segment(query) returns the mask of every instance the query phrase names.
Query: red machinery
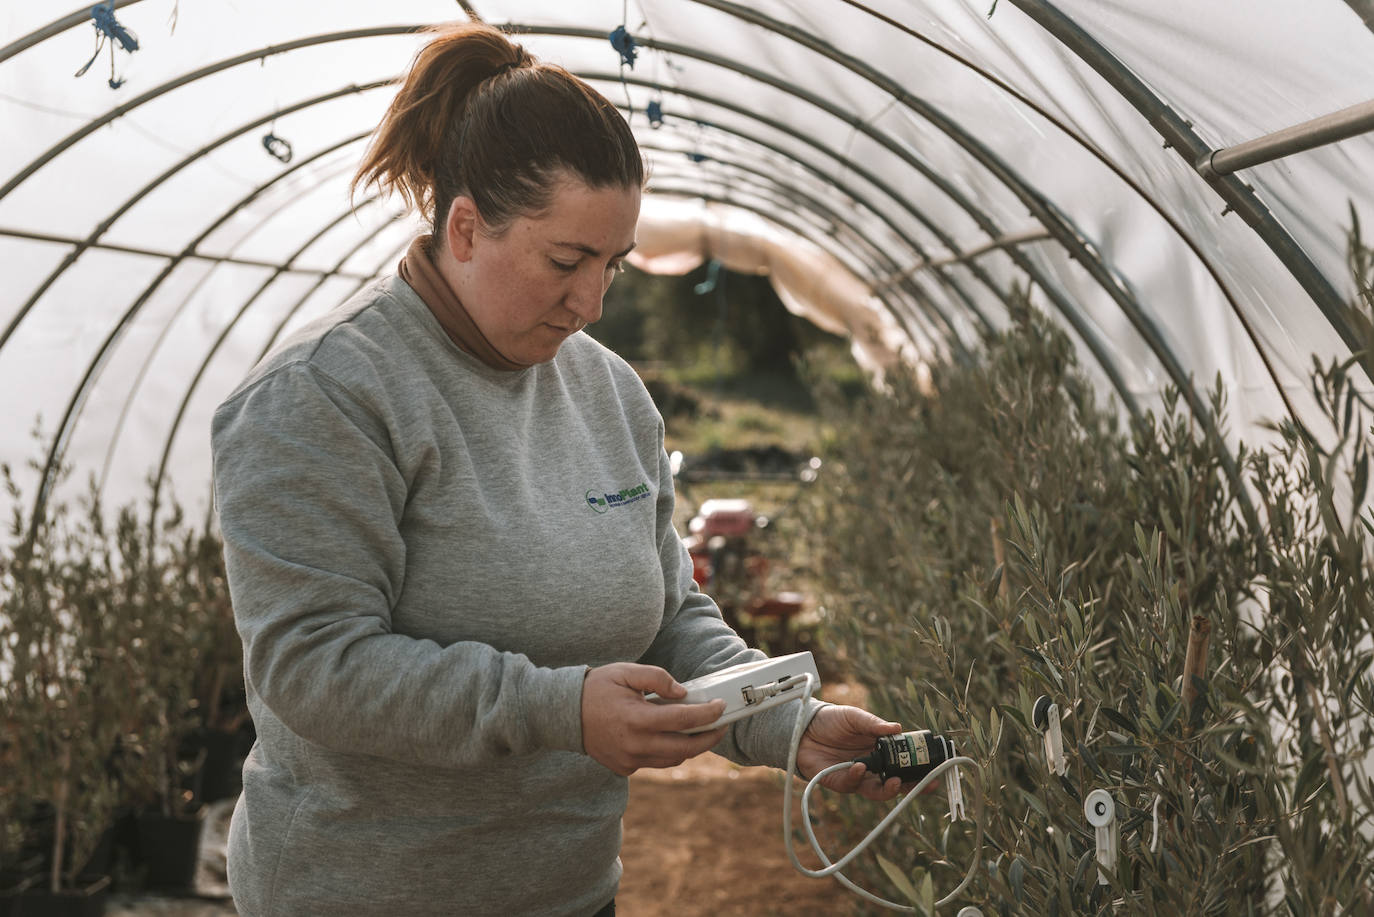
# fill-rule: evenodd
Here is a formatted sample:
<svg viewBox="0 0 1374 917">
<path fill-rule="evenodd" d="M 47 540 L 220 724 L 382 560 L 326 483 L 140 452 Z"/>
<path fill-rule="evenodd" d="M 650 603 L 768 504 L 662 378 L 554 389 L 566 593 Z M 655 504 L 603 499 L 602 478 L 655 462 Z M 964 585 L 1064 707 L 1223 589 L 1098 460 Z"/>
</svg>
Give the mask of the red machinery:
<svg viewBox="0 0 1374 917">
<path fill-rule="evenodd" d="M 758 641 L 761 623 L 776 628 L 779 646 L 769 647 L 775 652 L 789 652 L 794 648 L 795 638 L 790 622 L 804 609 L 805 599 L 799 592 L 787 591 L 771 592 L 768 587 L 769 560 L 757 546 L 757 534 L 768 525 L 768 519 L 756 513 L 749 501 L 741 499 L 708 499 L 702 503 L 689 524 L 689 533 L 684 540 L 693 562 L 693 575 L 700 588 L 716 601 L 726 621 L 752 645 Z"/>
</svg>

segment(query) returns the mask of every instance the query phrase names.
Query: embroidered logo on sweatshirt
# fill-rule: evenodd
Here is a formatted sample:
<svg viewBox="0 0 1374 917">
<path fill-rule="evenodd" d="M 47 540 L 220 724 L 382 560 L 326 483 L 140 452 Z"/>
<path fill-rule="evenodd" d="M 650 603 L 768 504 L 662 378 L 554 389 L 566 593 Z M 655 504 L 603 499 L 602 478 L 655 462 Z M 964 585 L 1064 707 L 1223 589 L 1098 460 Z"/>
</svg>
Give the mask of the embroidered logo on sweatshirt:
<svg viewBox="0 0 1374 917">
<path fill-rule="evenodd" d="M 586 502 L 594 511 L 600 514 L 635 503 L 646 498 L 651 494 L 647 483 L 641 482 L 640 484 L 611 493 L 601 492 L 595 489 L 589 489 L 585 495 Z"/>
</svg>

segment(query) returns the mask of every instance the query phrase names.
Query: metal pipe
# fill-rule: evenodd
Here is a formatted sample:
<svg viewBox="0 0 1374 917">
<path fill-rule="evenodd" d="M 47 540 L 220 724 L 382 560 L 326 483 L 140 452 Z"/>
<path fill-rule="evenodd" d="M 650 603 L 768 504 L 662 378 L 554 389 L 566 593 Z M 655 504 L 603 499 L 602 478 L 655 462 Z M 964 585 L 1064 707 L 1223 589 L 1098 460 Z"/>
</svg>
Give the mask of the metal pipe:
<svg viewBox="0 0 1374 917">
<path fill-rule="evenodd" d="M 1359 16 L 1364 24 L 1370 31 L 1374 32 L 1374 0 L 1346 0 L 1347 5 Z"/>
<path fill-rule="evenodd" d="M 1209 180 L 1257 165 L 1363 134 L 1374 130 L 1374 99 L 1229 147 L 1208 152 L 1196 164 L 1197 170 Z"/>
<path fill-rule="evenodd" d="M 1258 355 L 1290 416 L 1297 415 L 1256 332 L 1240 307 L 1237 297 L 1207 254 L 1176 217 L 1166 209 L 1156 197 L 1119 164 L 1060 117 L 1004 80 L 978 64 L 907 25 L 872 8 L 859 0 L 840 0 L 925 45 L 974 73 L 1038 115 L 1103 165 L 1155 212 L 1191 252 L 1212 279 Z M 1374 12 L 1374 0 L 1348 0 L 1364 4 Z"/>
<path fill-rule="evenodd" d="M 155 177 L 108 215 L 64 258 L 34 290 L 0 333 L 0 351 L 4 348 L 18 326 L 54 282 L 79 259 L 87 248 L 92 247 L 109 228 L 140 201 L 188 166 L 234 139 L 286 115 L 353 94 L 359 94 L 394 83 L 394 78 L 361 85 L 355 84 L 294 103 L 253 120 L 222 135 L 190 153 Z"/>
<path fill-rule="evenodd" d="M 88 366 L 76 390 L 69 400 L 47 455 L 34 505 L 28 541 L 32 543 L 55 481 L 56 473 L 85 402 L 113 349 L 129 326 L 133 318 L 181 262 L 192 254 L 199 244 L 243 207 L 260 196 L 264 191 L 325 155 L 369 135 L 369 131 L 340 142 L 306 158 L 298 160 L 228 208 L 166 265 L 126 311 L 105 338 Z"/>
<path fill-rule="evenodd" d="M 91 5 L 87 4 L 78 10 L 59 18 L 7 45 L 0 49 L 0 63 L 62 32 L 91 20 Z M 142 0 L 113 0 L 113 6 L 115 10 L 140 2 Z"/>
<path fill-rule="evenodd" d="M 350 205 L 335 217 L 326 222 L 296 248 L 273 274 L 266 278 L 240 307 L 231 321 L 225 326 L 212 344 L 207 355 L 198 368 L 179 403 L 153 482 L 149 508 L 149 525 L 151 534 L 155 525 L 161 489 L 176 434 L 199 384 L 214 357 L 237 323 L 258 299 L 288 270 L 290 265 L 328 232 L 380 199 L 380 193 L 364 200 L 356 206 Z M 393 214 L 383 225 L 399 218 L 399 214 Z M 370 237 L 378 228 L 363 234 Z"/>
<path fill-rule="evenodd" d="M 1036 229 L 1004 236 L 964 252 L 938 259 L 924 260 L 896 274 L 891 275 L 879 282 L 878 287 L 883 288 L 924 270 L 953 265 L 970 261 L 990 252 L 1031 242 L 1052 239 L 1052 235 L 1044 229 Z"/>
<path fill-rule="evenodd" d="M 213 255 L 197 252 L 177 252 L 156 250 L 133 246 L 99 242 L 92 243 L 86 239 L 0 227 L 0 236 L 130 254 L 169 260 L 187 259 L 242 266 L 284 270 L 289 273 L 309 275 L 316 275 L 328 273 L 319 269 L 300 267 L 283 267 L 280 263 L 223 255 Z M 342 274 L 349 279 L 363 279 L 360 275 Z"/>
<path fill-rule="evenodd" d="M 1173 149 L 1193 167 L 1211 149 L 1188 123 L 1110 51 L 1048 0 L 1008 0 L 1063 44 L 1102 77 L 1155 128 L 1168 147 Z M 1277 220 L 1251 187 L 1234 176 L 1221 175 L 1208 180 L 1209 184 L 1237 214 L 1249 224 L 1305 290 L 1352 353 L 1361 350 L 1363 345 L 1345 315 L 1346 303 L 1331 283 L 1292 236 Z M 1282 387 L 1275 376 L 1275 383 L 1282 394 Z"/>
<path fill-rule="evenodd" d="M 114 453 L 126 422 L 155 356 L 161 349 L 173 325 L 214 274 L 208 270 L 182 297 L 179 303 L 171 309 L 156 338 L 148 348 L 146 357 L 141 363 L 124 399 L 119 415 L 113 426 L 106 447 L 106 453 L 97 485 L 97 493 L 102 493 L 110 473 Z M 253 229 L 235 243 L 235 247 L 241 245 L 255 232 L 314 190 L 314 186 L 293 191 L 277 202 L 275 206 L 260 215 Z M 330 181 L 352 168 L 352 166 L 327 170 L 314 176 L 320 182 Z M 337 274 L 337 268 L 320 275 L 316 282 L 316 288 Z M 372 280 L 373 274 L 351 276 L 359 284 Z M 324 154 L 315 154 L 316 162 Z"/>
</svg>

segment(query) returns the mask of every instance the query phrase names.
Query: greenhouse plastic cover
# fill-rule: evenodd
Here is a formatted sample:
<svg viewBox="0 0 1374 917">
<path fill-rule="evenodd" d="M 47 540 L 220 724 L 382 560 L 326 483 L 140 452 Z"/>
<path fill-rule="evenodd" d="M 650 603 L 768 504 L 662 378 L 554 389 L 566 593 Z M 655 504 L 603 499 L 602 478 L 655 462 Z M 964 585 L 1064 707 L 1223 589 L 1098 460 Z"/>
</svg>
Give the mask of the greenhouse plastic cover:
<svg viewBox="0 0 1374 917">
<path fill-rule="evenodd" d="M 1344 357 L 1356 346 L 1338 308 L 1355 295 L 1345 259 L 1353 214 L 1374 223 L 1374 139 L 1367 133 L 1208 181 L 1195 166 L 1199 153 L 1231 146 L 1374 98 L 1374 37 L 1368 0 L 1218 0 L 1214 3 L 994 0 L 756 0 L 747 4 L 697 0 L 269 3 L 262 0 L 114 0 L 114 16 L 138 47 L 98 46 L 91 11 L 48 2 L 8 3 L 0 13 L 0 253 L 6 277 L 0 296 L 0 460 L 15 466 L 26 496 L 45 491 L 60 464 L 75 469 L 64 490 L 95 479 L 108 503 L 140 498 L 151 475 L 193 512 L 208 509 L 209 414 L 273 342 L 394 266 L 418 225 L 394 199 L 349 198 L 348 185 L 369 136 L 421 40 L 416 28 L 472 15 L 512 29 L 531 52 L 580 74 L 623 108 L 652 165 L 635 258 L 646 269 L 681 273 L 712 257 L 733 269 L 769 273 L 789 309 L 850 338 L 857 360 L 872 370 L 975 351 L 982 336 L 1007 324 L 1007 296 L 1020 287 L 1071 332 L 1091 376 L 1127 410 L 1150 409 L 1171 382 L 1196 399 L 1219 377 L 1229 387 L 1233 430 L 1250 437 L 1264 420 L 1314 410 L 1306 383 L 1312 357 Z M 638 44 L 628 67 L 607 36 L 623 23 Z"/>
</svg>

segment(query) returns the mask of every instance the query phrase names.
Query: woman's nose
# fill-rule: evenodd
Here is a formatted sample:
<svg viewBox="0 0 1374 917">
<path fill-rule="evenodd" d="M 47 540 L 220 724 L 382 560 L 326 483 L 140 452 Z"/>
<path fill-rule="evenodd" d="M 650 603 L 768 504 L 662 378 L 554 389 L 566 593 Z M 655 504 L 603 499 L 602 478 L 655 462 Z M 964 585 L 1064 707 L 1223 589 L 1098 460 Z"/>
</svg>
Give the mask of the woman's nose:
<svg viewBox="0 0 1374 917">
<path fill-rule="evenodd" d="M 570 291 L 566 301 L 567 307 L 580 319 L 587 324 L 595 323 L 601 317 L 603 297 L 608 285 L 599 278 L 589 272 L 587 276 L 578 280 Z"/>
</svg>

